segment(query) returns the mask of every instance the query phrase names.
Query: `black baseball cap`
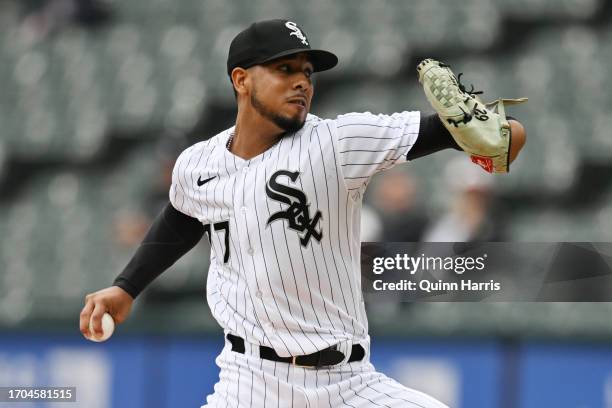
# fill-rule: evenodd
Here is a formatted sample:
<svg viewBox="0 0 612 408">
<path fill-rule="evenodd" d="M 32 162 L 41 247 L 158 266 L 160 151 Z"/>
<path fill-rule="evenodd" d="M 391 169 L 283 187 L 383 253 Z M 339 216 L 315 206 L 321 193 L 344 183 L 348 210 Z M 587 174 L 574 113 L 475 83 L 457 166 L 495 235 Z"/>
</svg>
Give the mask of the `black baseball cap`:
<svg viewBox="0 0 612 408">
<path fill-rule="evenodd" d="M 323 50 L 311 49 L 309 42 L 304 33 L 293 21 L 278 19 L 256 22 L 241 32 L 232 40 L 229 50 L 227 64 L 227 71 L 229 76 L 235 67 L 247 68 L 283 57 L 298 53 L 308 53 L 315 72 L 331 69 L 339 62 L 335 54 Z"/>
</svg>

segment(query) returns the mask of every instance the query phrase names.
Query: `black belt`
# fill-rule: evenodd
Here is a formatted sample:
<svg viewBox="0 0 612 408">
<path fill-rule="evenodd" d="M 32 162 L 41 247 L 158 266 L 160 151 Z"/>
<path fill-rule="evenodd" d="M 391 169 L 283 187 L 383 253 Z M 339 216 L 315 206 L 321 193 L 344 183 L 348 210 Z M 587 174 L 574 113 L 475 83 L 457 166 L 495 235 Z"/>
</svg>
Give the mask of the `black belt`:
<svg viewBox="0 0 612 408">
<path fill-rule="evenodd" d="M 336 365 L 343 361 L 345 357 L 343 353 L 337 350 L 337 344 L 325 349 L 306 355 L 286 357 L 282 357 L 277 354 L 273 348 L 263 346 L 259 346 L 259 354 L 260 358 L 278 362 L 289 363 L 298 366 L 313 368 Z M 227 334 L 227 338 L 232 345 L 232 351 L 245 354 L 245 341 L 240 337 L 231 334 Z M 348 362 L 360 361 L 364 358 L 365 354 L 364 348 L 358 344 L 353 344 Z"/>
</svg>

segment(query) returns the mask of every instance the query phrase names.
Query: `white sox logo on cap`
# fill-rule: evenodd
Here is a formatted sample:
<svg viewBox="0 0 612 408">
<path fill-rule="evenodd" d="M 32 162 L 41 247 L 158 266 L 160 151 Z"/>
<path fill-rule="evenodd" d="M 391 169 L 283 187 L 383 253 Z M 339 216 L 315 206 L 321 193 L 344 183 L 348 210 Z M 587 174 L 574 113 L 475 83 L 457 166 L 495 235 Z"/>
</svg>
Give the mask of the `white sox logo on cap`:
<svg viewBox="0 0 612 408">
<path fill-rule="evenodd" d="M 285 26 L 291 30 L 290 36 L 294 35 L 299 39 L 300 39 L 303 44 L 308 46 L 309 44 L 308 45 L 307 39 L 300 29 L 298 28 L 296 23 L 289 21 L 285 22 Z"/>
</svg>

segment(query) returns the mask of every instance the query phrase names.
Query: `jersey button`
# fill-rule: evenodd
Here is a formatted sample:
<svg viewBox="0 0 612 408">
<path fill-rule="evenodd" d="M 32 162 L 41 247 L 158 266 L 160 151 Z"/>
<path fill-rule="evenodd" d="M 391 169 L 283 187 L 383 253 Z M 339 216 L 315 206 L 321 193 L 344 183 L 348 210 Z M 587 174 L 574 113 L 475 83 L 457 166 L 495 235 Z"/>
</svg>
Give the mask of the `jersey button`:
<svg viewBox="0 0 612 408">
<path fill-rule="evenodd" d="M 247 207 L 243 206 L 240 210 L 242 214 L 246 214 L 247 210 Z"/>
<path fill-rule="evenodd" d="M 256 297 L 261 299 L 262 297 L 263 296 L 261 291 L 259 290 L 257 291 L 256 291 L 255 295 Z"/>
<path fill-rule="evenodd" d="M 247 253 L 250 255 L 253 255 L 254 253 L 254 249 L 250 247 L 250 248 L 247 249 Z"/>
</svg>

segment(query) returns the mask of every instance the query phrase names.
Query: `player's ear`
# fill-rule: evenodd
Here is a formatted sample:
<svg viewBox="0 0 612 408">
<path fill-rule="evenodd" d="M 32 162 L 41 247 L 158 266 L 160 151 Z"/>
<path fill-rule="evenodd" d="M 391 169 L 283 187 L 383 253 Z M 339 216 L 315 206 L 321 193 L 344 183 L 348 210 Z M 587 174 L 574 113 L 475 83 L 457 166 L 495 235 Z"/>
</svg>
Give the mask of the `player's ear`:
<svg viewBox="0 0 612 408">
<path fill-rule="evenodd" d="M 232 70 L 231 75 L 232 82 L 235 90 L 237 94 L 246 94 L 248 90 L 249 84 L 250 79 L 247 71 L 243 68 L 237 67 Z"/>
</svg>

